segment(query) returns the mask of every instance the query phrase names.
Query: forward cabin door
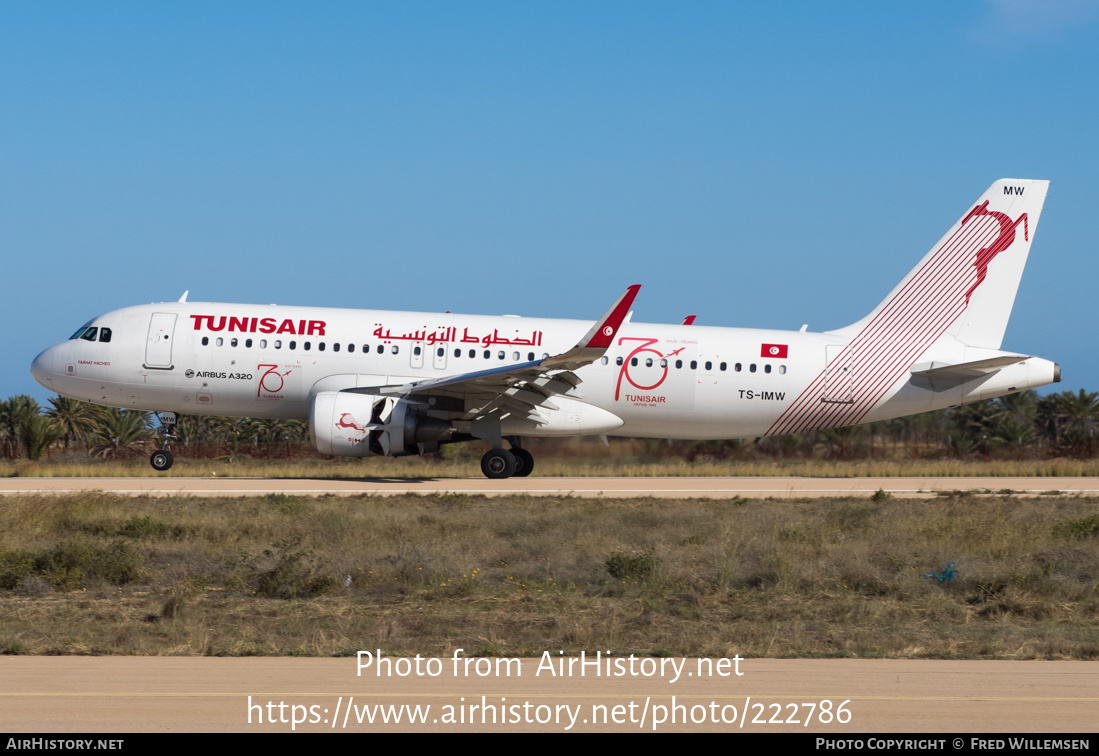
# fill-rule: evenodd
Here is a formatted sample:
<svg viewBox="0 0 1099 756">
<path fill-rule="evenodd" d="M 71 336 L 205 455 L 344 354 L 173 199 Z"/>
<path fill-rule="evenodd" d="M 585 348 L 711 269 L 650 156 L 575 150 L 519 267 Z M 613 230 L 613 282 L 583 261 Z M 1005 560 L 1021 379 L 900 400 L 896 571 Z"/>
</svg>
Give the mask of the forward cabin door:
<svg viewBox="0 0 1099 756">
<path fill-rule="evenodd" d="M 146 368 L 163 369 L 172 369 L 172 342 L 174 338 L 174 329 L 177 317 L 176 313 L 154 313 L 151 317 L 144 364 Z"/>
</svg>

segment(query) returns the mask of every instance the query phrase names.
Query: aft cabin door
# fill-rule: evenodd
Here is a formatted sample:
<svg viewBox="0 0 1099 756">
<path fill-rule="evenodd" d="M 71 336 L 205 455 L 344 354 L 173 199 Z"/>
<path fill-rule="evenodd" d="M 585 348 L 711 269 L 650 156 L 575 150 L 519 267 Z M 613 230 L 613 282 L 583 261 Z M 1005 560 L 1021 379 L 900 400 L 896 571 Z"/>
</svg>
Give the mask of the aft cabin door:
<svg viewBox="0 0 1099 756">
<path fill-rule="evenodd" d="M 151 317 L 146 350 L 145 363 L 145 368 L 166 369 L 172 369 L 172 342 L 174 338 L 174 328 L 177 317 L 176 313 L 154 313 Z"/>
<path fill-rule="evenodd" d="M 854 404 L 853 387 L 854 377 L 853 350 L 847 345 L 827 345 L 826 350 L 825 391 L 820 401 L 827 403 L 842 404 Z"/>
</svg>

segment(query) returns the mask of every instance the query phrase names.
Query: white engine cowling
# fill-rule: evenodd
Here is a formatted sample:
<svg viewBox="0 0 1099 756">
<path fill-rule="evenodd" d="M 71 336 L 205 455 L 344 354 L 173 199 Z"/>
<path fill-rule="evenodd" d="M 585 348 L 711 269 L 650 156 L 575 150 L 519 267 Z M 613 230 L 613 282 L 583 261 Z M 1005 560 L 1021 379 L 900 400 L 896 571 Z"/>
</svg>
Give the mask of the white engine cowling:
<svg viewBox="0 0 1099 756">
<path fill-rule="evenodd" d="M 433 445 L 451 434 L 450 422 L 420 414 L 415 405 L 403 399 L 351 392 L 329 391 L 312 395 L 310 410 L 310 428 L 316 448 L 323 454 L 339 456 L 398 456 L 420 453 L 422 445 Z"/>
</svg>

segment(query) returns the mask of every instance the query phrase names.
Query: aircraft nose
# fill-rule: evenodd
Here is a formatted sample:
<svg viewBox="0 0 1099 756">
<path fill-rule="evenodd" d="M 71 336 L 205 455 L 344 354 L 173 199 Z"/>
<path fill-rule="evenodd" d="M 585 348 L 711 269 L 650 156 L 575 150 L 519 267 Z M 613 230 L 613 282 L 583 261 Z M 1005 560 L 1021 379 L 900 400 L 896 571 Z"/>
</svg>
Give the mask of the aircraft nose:
<svg viewBox="0 0 1099 756">
<path fill-rule="evenodd" d="M 33 361 L 31 367 L 31 372 L 32 376 L 39 384 L 48 389 L 52 389 L 52 377 L 54 365 L 54 349 L 51 347 L 38 355 Z"/>
</svg>

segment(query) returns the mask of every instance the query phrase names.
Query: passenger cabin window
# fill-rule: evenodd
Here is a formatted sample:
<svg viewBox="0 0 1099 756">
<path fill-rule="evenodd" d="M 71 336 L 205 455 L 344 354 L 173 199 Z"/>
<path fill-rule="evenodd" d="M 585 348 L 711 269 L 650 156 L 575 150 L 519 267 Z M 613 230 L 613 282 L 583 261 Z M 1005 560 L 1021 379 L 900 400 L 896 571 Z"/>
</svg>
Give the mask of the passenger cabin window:
<svg viewBox="0 0 1099 756">
<path fill-rule="evenodd" d="M 770 373 L 772 369 L 772 368 L 771 364 L 766 364 L 764 367 L 764 372 L 766 373 Z"/>
<path fill-rule="evenodd" d="M 723 362 L 721 362 L 719 366 L 720 371 L 726 371 L 727 369 L 727 363 Z"/>
<path fill-rule="evenodd" d="M 391 348 L 391 352 L 395 355 L 399 353 L 399 346 L 394 344 Z"/>
<path fill-rule="evenodd" d="M 623 365 L 624 359 L 621 355 L 616 358 L 616 365 L 619 366 Z"/>
<path fill-rule="evenodd" d="M 321 342 L 319 343 L 318 344 L 318 350 L 320 351 L 324 351 L 325 349 L 325 342 Z"/>
<path fill-rule="evenodd" d="M 223 346 L 224 342 L 223 338 L 219 337 L 218 337 L 215 342 L 216 346 L 220 347 Z"/>
<path fill-rule="evenodd" d="M 735 363 L 734 368 L 735 372 L 741 372 L 742 370 L 742 364 L 740 363 Z"/>
<path fill-rule="evenodd" d="M 206 347 L 209 343 L 209 337 L 205 336 L 203 336 L 201 340 L 201 344 Z"/>
<path fill-rule="evenodd" d="M 376 349 L 376 353 L 380 355 L 384 353 L 384 346 L 380 344 L 379 344 Z"/>
<path fill-rule="evenodd" d="M 311 348 L 311 343 L 309 342 L 304 342 L 303 345 L 303 349 L 308 352 Z"/>
<path fill-rule="evenodd" d="M 338 352 L 340 351 L 340 345 L 337 341 L 333 346 L 333 351 Z"/>
<path fill-rule="evenodd" d="M 275 340 L 273 343 L 275 349 L 281 349 L 282 345 L 282 341 L 280 340 Z"/>
<path fill-rule="evenodd" d="M 677 359 L 675 363 L 675 367 L 678 369 L 681 369 L 683 365 L 683 361 Z"/>
<path fill-rule="evenodd" d="M 690 369 L 694 370 L 697 369 L 697 361 L 693 360 L 690 363 Z"/>
<path fill-rule="evenodd" d="M 534 361 L 535 357 L 535 355 L 533 352 L 529 353 L 528 354 L 528 361 Z"/>
<path fill-rule="evenodd" d="M 288 342 L 288 347 L 291 351 L 296 349 L 296 340 L 292 340 Z"/>
<path fill-rule="evenodd" d="M 609 363 L 609 359 L 608 357 L 604 355 L 600 360 L 600 364 L 605 366 Z"/>
<path fill-rule="evenodd" d="M 247 348 L 251 348 L 253 344 L 253 340 L 251 339 L 246 339 L 245 342 L 245 347 Z"/>
<path fill-rule="evenodd" d="M 461 357 L 461 349 L 457 347 L 454 351 L 454 357 L 459 358 Z"/>
<path fill-rule="evenodd" d="M 445 348 L 443 347 L 438 347 L 436 353 L 438 357 L 443 357 L 445 354 Z"/>
<path fill-rule="evenodd" d="M 749 369 L 752 373 L 756 372 L 757 367 L 755 363 L 751 364 L 750 363 Z"/>
<path fill-rule="evenodd" d="M 238 346 L 238 339 L 233 337 L 230 341 L 230 346 L 234 348 Z"/>
</svg>

